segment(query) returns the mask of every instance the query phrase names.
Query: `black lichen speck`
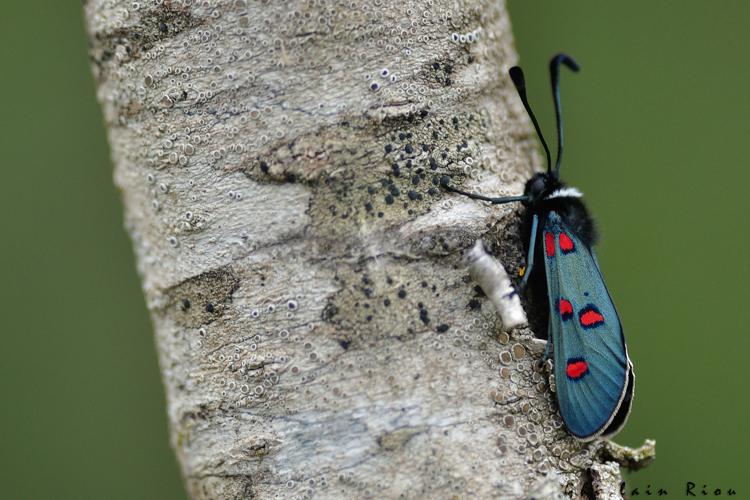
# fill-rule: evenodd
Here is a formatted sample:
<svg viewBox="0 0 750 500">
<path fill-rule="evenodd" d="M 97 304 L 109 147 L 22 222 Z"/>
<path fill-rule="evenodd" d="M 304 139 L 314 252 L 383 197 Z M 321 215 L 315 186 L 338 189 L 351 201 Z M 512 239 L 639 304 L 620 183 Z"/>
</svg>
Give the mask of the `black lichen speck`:
<svg viewBox="0 0 750 500">
<path fill-rule="evenodd" d="M 321 316 L 324 321 L 330 320 L 331 319 L 336 315 L 338 314 L 338 309 L 335 305 L 331 304 L 328 304 L 323 310 Z"/>
<path fill-rule="evenodd" d="M 423 323 L 424 325 L 428 325 L 430 322 L 427 309 L 421 308 L 420 307 L 419 315 L 420 319 Z"/>
</svg>

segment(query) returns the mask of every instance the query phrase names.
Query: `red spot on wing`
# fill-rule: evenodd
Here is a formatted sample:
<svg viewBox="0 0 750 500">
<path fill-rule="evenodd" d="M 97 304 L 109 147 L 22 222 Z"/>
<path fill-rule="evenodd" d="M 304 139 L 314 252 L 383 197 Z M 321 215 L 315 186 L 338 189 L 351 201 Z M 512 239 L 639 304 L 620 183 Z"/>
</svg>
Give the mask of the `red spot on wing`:
<svg viewBox="0 0 750 500">
<path fill-rule="evenodd" d="M 575 246 L 571 238 L 565 233 L 560 233 L 559 238 L 559 243 L 561 251 L 566 254 L 571 252 L 575 250 Z"/>
<path fill-rule="evenodd" d="M 560 298 L 558 305 L 559 312 L 563 320 L 569 320 L 573 315 L 573 306 L 568 300 Z"/>
<path fill-rule="evenodd" d="M 553 233 L 545 232 L 545 243 L 546 253 L 547 257 L 553 257 L 555 253 L 554 237 Z"/>
<path fill-rule="evenodd" d="M 585 328 L 593 328 L 600 325 L 604 323 L 604 317 L 595 306 L 590 304 L 585 307 L 579 312 L 579 320 L 581 325 Z"/>
<path fill-rule="evenodd" d="M 588 372 L 588 365 L 586 361 L 580 358 L 570 359 L 567 364 L 566 369 L 566 373 L 569 378 L 574 379 L 579 379 Z"/>
</svg>

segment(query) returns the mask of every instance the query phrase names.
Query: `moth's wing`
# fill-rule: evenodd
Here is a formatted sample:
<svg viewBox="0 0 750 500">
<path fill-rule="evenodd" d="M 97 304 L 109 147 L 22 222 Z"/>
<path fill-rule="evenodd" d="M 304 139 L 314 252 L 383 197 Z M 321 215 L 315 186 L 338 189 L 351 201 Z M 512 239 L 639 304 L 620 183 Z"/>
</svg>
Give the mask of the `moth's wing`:
<svg viewBox="0 0 750 500">
<path fill-rule="evenodd" d="M 554 368 L 557 396 L 561 415 L 570 432 L 579 439 L 587 440 L 617 432 L 624 424 L 632 400 L 633 382 L 632 366 L 628 357 L 620 320 L 604 282 L 593 253 L 562 221 L 557 213 L 550 212 L 545 221 L 543 233 L 544 255 L 550 306 L 549 327 L 554 349 Z"/>
</svg>

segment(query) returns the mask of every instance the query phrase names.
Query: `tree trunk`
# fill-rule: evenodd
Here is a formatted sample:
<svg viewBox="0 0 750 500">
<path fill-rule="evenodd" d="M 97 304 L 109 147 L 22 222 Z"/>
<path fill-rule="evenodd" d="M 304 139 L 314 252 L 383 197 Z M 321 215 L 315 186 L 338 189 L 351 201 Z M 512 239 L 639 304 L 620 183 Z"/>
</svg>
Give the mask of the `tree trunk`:
<svg viewBox="0 0 750 500">
<path fill-rule="evenodd" d="M 601 444 L 580 444 L 566 433 L 539 362 L 543 348 L 528 329 L 501 334 L 496 313 L 471 280 L 461 256 L 480 236 L 510 270 L 521 262 L 517 206 L 493 207 L 443 192 L 438 184 L 443 175 L 465 189 L 495 194 L 520 192 L 537 159 L 530 124 L 506 74 L 516 59 L 507 13 L 502 2 L 473 0 L 375 1 L 89 0 L 85 3 L 94 69 L 126 215 L 155 332 L 167 398 L 172 441 L 192 498 L 509 498 L 620 490 L 616 463 L 599 468 Z"/>
</svg>

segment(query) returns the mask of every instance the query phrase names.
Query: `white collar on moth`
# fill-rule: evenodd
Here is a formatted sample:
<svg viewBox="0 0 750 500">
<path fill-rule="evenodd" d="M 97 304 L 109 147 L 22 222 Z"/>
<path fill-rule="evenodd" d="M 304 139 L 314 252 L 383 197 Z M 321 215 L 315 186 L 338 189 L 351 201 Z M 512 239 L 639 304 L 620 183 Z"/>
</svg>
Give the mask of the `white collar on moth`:
<svg viewBox="0 0 750 500">
<path fill-rule="evenodd" d="M 570 197 L 574 197 L 579 198 L 583 196 L 583 193 L 574 187 L 564 187 L 554 191 L 549 195 L 544 198 L 547 200 L 555 198 Z"/>
</svg>

